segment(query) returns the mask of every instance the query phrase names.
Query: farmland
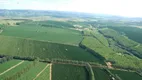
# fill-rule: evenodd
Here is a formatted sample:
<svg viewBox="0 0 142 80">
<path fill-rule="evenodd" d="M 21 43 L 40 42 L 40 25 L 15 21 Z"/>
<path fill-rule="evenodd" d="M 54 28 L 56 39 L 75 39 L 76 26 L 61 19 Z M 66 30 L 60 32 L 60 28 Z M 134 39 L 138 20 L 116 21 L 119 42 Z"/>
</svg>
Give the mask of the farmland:
<svg viewBox="0 0 142 80">
<path fill-rule="evenodd" d="M 93 68 L 93 71 L 95 76 L 95 80 L 110 80 L 110 78 L 108 74 L 106 73 L 101 69 L 97 68 Z"/>
<path fill-rule="evenodd" d="M 49 64 L 39 62 L 35 61 L 24 61 L 24 63 L 21 59 L 21 61 L 19 60 L 13 60 L 9 61 L 5 63 L 1 64 L 3 66 L 0 66 L 0 69 L 7 70 L 2 67 L 5 66 L 7 67 L 7 64 L 9 68 L 6 68 L 9 69 L 7 72 L 3 73 L 5 71 L 1 71 L 0 80 L 10 80 L 8 79 L 13 80 L 26 80 L 24 79 L 29 80 L 35 79 L 38 80 L 43 80 L 43 78 L 47 80 L 47 77 L 49 80 L 49 76 L 48 76 L 50 71 L 49 68 Z M 16 63 L 19 61 L 19 62 L 23 62 L 22 63 L 16 66 L 16 64 L 15 65 L 13 64 L 14 65 L 10 65 L 15 62 Z M 15 66 L 14 68 L 10 68 L 10 67 L 14 66 Z M 46 77 L 45 74 L 42 73 L 46 73 Z M 45 70 L 42 69 L 46 68 L 45 69 Z M 38 73 L 42 72 L 41 73 L 41 74 Z M 46 66 L 47 64 L 47 68 Z"/>
<path fill-rule="evenodd" d="M 67 65 L 55 64 L 53 64 L 52 77 L 53 77 L 52 80 L 88 80 L 88 74 L 86 72 L 85 67 L 82 67 L 70 65 L 65 64 Z M 60 75 L 55 75 L 58 74 Z"/>
<path fill-rule="evenodd" d="M 6 70 L 12 66 L 13 66 L 20 62 L 20 60 L 12 60 L 7 62 L 6 62 L 2 64 L 0 64 L 0 73 L 1 73 Z"/>
<path fill-rule="evenodd" d="M 10 78 L 17 78 L 14 76 L 18 74 L 16 73 L 21 70 L 26 67 L 26 66 L 30 64 L 30 62 L 25 62 L 23 63 L 9 71 L 4 74 L 0 76 L 0 79 L 4 80 Z"/>
<path fill-rule="evenodd" d="M 141 60 L 134 56 L 131 56 L 127 54 L 123 54 L 119 52 L 114 51 L 113 49 L 109 47 L 104 45 L 104 44 L 107 42 L 103 40 L 103 37 L 100 41 L 99 38 L 87 36 L 85 36 L 81 44 L 84 46 L 87 46 L 85 47 L 89 48 L 102 56 L 107 60 L 105 61 L 110 61 L 115 64 L 112 65 L 116 66 L 128 68 L 137 68 L 137 69 L 142 67 L 142 63 L 141 65 L 142 60 Z M 104 41 L 102 43 L 101 40 Z M 119 55 L 120 54 L 122 55 Z"/>
<path fill-rule="evenodd" d="M 142 77 L 137 74 L 138 73 L 133 72 L 121 71 L 115 70 L 111 70 L 112 73 L 119 76 L 119 78 L 120 76 L 122 80 L 141 80 L 142 78 Z"/>
<path fill-rule="evenodd" d="M 50 77 L 49 73 L 50 75 L 50 67 L 47 67 L 44 72 L 40 74 L 40 76 L 35 79 L 38 80 L 50 80 L 51 75 Z"/>
<path fill-rule="evenodd" d="M 35 25 L 29 26 L 31 25 L 20 25 L 22 26 L 8 27 L 4 27 L 3 29 L 3 33 L 2 31 L 1 35 L 10 36 L 25 38 L 33 39 L 35 40 L 48 41 L 58 43 L 60 43 L 74 45 L 78 45 L 78 44 L 83 37 L 81 36 L 81 32 L 69 29 L 64 28 L 48 27 L 39 27 Z"/>
<path fill-rule="evenodd" d="M 142 39 L 141 35 L 138 34 L 142 34 L 142 29 L 134 27 L 127 27 L 123 26 L 125 27 L 108 27 L 115 30 L 121 33 L 122 33 L 131 39 L 137 42 L 142 43 Z M 135 36 L 136 35 L 138 36 Z"/>
<path fill-rule="evenodd" d="M 35 78 L 40 71 L 42 71 L 42 69 L 47 65 L 44 63 L 36 63 L 31 69 L 21 76 L 18 80 L 30 80 L 35 79 Z M 49 74 L 48 73 L 48 75 L 49 75 Z M 39 74 L 39 76 L 40 76 L 40 75 Z"/>
<path fill-rule="evenodd" d="M 142 80 L 142 64 L 142 50 L 141 29 L 136 28 L 131 26 L 142 26 L 139 20 L 135 22 L 135 20 L 130 21 L 124 18 L 116 17 L 107 17 L 99 15 L 100 16 L 95 17 L 96 15 L 89 14 L 83 13 L 76 13 L 52 11 L 46 11 L 14 10 L 16 11 L 10 10 L 6 11 L 0 10 L 0 80 L 110 80 L 114 78 L 117 80 Z M 7 13 L 8 14 L 2 14 Z"/>
<path fill-rule="evenodd" d="M 0 36 L 0 41 L 1 39 L 0 46 L 1 44 L 0 49 L 1 54 L 0 52 L 0 54 L 10 55 L 14 56 L 14 55 L 18 56 L 22 56 L 26 57 L 30 56 L 33 57 L 37 57 L 45 59 L 45 58 L 54 59 L 54 58 L 61 59 L 73 60 L 86 61 L 94 61 L 99 62 L 100 60 L 96 57 L 82 49 L 76 46 L 66 45 L 62 44 L 52 43 L 40 41 L 26 39 L 16 38 L 4 36 Z M 14 47 L 11 47 L 12 46 Z"/>
</svg>

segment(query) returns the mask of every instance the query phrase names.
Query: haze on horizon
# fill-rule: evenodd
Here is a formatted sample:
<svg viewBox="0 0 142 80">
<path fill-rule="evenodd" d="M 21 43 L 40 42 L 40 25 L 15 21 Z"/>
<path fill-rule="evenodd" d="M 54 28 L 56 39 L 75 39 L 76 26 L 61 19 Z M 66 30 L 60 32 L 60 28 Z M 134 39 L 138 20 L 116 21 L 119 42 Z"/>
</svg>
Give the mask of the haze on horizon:
<svg viewBox="0 0 142 80">
<path fill-rule="evenodd" d="M 0 9 L 24 9 L 41 10 L 50 10 L 67 11 L 84 12 L 91 13 L 95 13 L 108 14 L 124 16 L 129 17 L 142 17 L 142 10 L 141 12 L 142 4 L 141 6 L 142 0 L 0 0 Z"/>
</svg>

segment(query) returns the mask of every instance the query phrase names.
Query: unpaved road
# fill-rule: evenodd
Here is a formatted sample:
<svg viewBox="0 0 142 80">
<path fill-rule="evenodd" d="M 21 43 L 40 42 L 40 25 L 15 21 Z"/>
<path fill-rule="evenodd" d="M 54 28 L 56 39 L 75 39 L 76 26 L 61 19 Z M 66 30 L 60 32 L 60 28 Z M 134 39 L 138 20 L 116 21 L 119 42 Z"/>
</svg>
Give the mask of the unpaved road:
<svg viewBox="0 0 142 80">
<path fill-rule="evenodd" d="M 50 64 L 50 80 L 52 80 L 52 64 Z"/>
<path fill-rule="evenodd" d="M 24 60 L 22 61 L 17 64 L 13 66 L 1 73 L 0 72 L 0 76 L 13 69 L 18 66 L 24 62 Z"/>
</svg>

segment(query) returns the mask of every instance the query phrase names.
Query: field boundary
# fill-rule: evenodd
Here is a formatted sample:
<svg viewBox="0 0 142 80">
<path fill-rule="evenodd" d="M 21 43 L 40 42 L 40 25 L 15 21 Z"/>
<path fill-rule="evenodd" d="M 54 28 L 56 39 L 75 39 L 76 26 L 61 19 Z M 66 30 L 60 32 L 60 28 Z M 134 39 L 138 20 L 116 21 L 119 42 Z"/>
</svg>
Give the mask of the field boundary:
<svg viewBox="0 0 142 80">
<path fill-rule="evenodd" d="M 22 61 L 17 64 L 13 66 L 1 73 L 0 72 L 0 76 L 13 69 L 18 66 L 24 62 L 24 60 Z"/>
<path fill-rule="evenodd" d="M 37 80 L 35 79 L 41 75 L 39 74 L 42 74 L 46 69 L 49 65 L 48 63 L 44 68 L 44 69 L 41 70 L 36 76 L 33 80 Z"/>
</svg>

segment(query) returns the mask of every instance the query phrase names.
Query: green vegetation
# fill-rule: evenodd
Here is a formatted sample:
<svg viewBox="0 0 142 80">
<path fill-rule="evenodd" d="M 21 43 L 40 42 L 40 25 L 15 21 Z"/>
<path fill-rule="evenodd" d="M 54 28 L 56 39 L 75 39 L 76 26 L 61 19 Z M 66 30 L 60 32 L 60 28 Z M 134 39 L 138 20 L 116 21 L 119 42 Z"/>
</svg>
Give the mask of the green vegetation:
<svg viewBox="0 0 142 80">
<path fill-rule="evenodd" d="M 93 37 L 90 37 L 86 36 L 85 38 L 84 36 L 83 42 L 82 40 L 81 45 L 85 46 L 90 49 L 94 51 L 96 53 L 97 53 L 102 56 L 107 60 L 105 61 L 109 61 L 112 62 L 113 66 L 115 66 L 123 68 L 131 69 L 135 68 L 137 69 L 142 68 L 142 62 L 141 64 L 142 60 L 137 58 L 137 57 L 125 54 L 123 54 L 113 51 L 111 48 L 104 45 L 99 41 L 97 41 L 99 40 Z"/>
<path fill-rule="evenodd" d="M 129 39 L 125 36 L 124 35 L 120 35 L 119 33 L 114 30 L 106 28 L 103 29 L 100 30 L 100 31 L 105 37 L 113 39 L 117 44 L 118 46 L 128 51 L 134 55 L 140 58 L 142 58 L 142 49 L 141 51 L 142 45 L 134 41 Z"/>
<path fill-rule="evenodd" d="M 51 11 L 17 10 L 0 10 L 0 71 L 0 80 L 51 80 L 49 79 L 56 80 L 142 80 L 142 77 L 139 75 L 142 75 L 142 39 L 141 35 L 142 33 L 142 29 L 139 29 L 142 25 L 142 19 L 125 18 L 112 16 L 102 15 L 96 15 L 83 13 L 65 12 Z M 138 26 L 139 28 L 133 28 Z M 49 65 L 53 65 L 52 67 Z M 108 68 L 112 68 L 111 70 Z M 137 71 L 137 73 L 134 72 Z"/>
<path fill-rule="evenodd" d="M 29 64 L 30 66 L 31 62 L 25 61 L 25 62 L 19 65 L 11 70 L 0 76 L 0 78 L 1 80 L 5 80 L 9 79 L 13 80 L 17 79 L 17 75 L 20 74 L 18 72 L 22 70 L 24 69 L 22 68 L 26 68 Z"/>
<path fill-rule="evenodd" d="M 42 27 L 35 25 L 18 25 L 20 26 L 11 27 L 7 27 L 3 28 L 3 33 L 2 31 L 1 35 L 10 36 L 25 38 L 27 38 L 37 40 L 46 41 L 58 43 L 67 44 L 74 45 L 78 45 L 78 44 L 81 40 L 82 39 L 81 32 L 78 31 L 65 28 L 61 28 L 47 27 Z"/>
<path fill-rule="evenodd" d="M 0 73 L 1 73 L 6 70 L 12 66 L 13 66 L 19 63 L 21 60 L 10 60 L 10 61 L 0 64 Z"/>
<path fill-rule="evenodd" d="M 125 35 L 131 39 L 140 43 L 142 43 L 142 38 L 140 34 L 142 34 L 142 29 L 134 27 L 129 27 L 123 26 L 125 27 L 108 27 L 115 30 L 119 32 L 120 33 Z"/>
<path fill-rule="evenodd" d="M 65 65 L 57 64 L 53 64 L 52 73 L 52 80 L 88 80 L 88 78 L 89 74 L 87 73 L 85 72 L 87 72 L 85 68 L 86 67 L 76 66 L 71 65 L 63 64 Z"/>
<path fill-rule="evenodd" d="M 50 67 L 47 67 L 43 73 L 41 73 L 39 77 L 38 76 L 36 80 L 50 80 Z M 57 75 L 58 75 L 58 74 L 57 73 Z M 51 76 L 52 76 L 52 75 L 51 74 Z"/>
<path fill-rule="evenodd" d="M 75 46 L 61 44 L 45 42 L 41 41 L 32 40 L 17 38 L 10 37 L 4 36 L 0 36 L 0 42 L 1 40 L 0 45 L 1 45 L 0 47 L 0 51 L 1 53 L 0 54 L 16 56 L 31 57 L 38 57 L 44 59 L 48 58 L 51 59 L 57 58 L 58 59 L 76 60 L 83 61 L 92 61 L 99 62 L 100 60 L 91 54 L 80 48 Z"/>
<path fill-rule="evenodd" d="M 93 70 L 90 64 L 88 62 L 86 65 L 86 68 L 89 74 L 89 80 L 95 80 L 95 78 Z"/>
<path fill-rule="evenodd" d="M 21 76 L 21 77 L 17 79 L 19 80 L 30 80 L 34 79 L 39 72 L 43 70 L 41 69 L 45 69 L 43 68 L 48 64 L 37 62 L 36 63 L 34 66 L 33 65 L 31 69 L 30 69 L 22 75 Z M 40 75 L 39 74 L 39 76 L 40 76 Z M 47 74 L 47 76 L 48 76 L 48 75 Z M 46 77 L 45 76 L 45 78 L 46 78 Z"/>
<path fill-rule="evenodd" d="M 121 71 L 117 70 L 110 70 L 113 74 L 118 75 L 120 77 L 121 77 L 122 80 L 142 80 L 142 76 L 140 76 L 134 72 Z"/>
<path fill-rule="evenodd" d="M 108 74 L 102 69 L 98 68 L 93 68 L 93 71 L 95 76 L 95 80 L 110 80 L 110 78 Z"/>
</svg>

